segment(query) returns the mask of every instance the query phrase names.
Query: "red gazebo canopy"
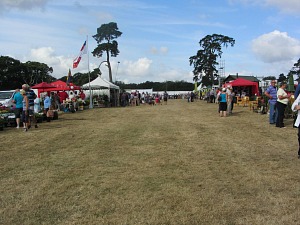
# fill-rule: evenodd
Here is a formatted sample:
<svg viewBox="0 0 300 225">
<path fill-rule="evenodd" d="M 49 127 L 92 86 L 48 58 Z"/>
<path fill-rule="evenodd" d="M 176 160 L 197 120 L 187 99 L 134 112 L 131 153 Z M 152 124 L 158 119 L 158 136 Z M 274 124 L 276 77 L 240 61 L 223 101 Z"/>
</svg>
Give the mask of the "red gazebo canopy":
<svg viewBox="0 0 300 225">
<path fill-rule="evenodd" d="M 79 86 L 77 86 L 72 83 L 69 83 L 69 86 L 67 83 L 60 80 L 58 80 L 53 82 L 50 84 L 54 86 L 54 88 L 47 89 L 50 91 L 56 91 L 71 90 L 79 90 L 82 88 Z"/>
<path fill-rule="evenodd" d="M 46 82 L 42 82 L 42 83 L 37 84 L 31 87 L 33 89 L 37 89 L 38 91 L 38 97 L 40 97 L 40 93 L 45 92 L 45 91 L 49 92 L 49 89 L 55 88 L 56 87 Z"/>
<path fill-rule="evenodd" d="M 258 84 L 257 82 L 253 82 L 242 78 L 239 78 L 229 83 L 232 87 L 239 86 L 250 86 L 252 89 L 252 94 L 254 95 L 256 95 L 254 94 L 259 95 L 259 91 Z"/>
<path fill-rule="evenodd" d="M 42 82 L 42 83 L 37 84 L 31 87 L 33 89 L 43 89 L 54 88 L 56 87 L 46 82 Z"/>
</svg>

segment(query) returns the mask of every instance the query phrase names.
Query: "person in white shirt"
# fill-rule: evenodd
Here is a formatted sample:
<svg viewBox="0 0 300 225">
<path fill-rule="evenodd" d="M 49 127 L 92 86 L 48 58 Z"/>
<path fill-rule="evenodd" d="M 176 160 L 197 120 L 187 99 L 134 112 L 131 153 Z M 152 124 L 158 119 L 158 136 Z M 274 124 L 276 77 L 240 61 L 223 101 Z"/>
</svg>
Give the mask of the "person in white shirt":
<svg viewBox="0 0 300 225">
<path fill-rule="evenodd" d="M 226 91 L 227 95 L 227 115 L 233 114 L 232 113 L 232 89 L 233 91 L 232 87 L 228 87 Z"/>
<path fill-rule="evenodd" d="M 298 95 L 298 96 L 292 105 L 291 109 L 295 112 L 298 111 L 297 119 L 296 120 L 294 124 L 294 126 L 298 127 L 298 159 L 300 159 L 300 125 L 299 127 L 300 123 L 300 95 Z"/>
<path fill-rule="evenodd" d="M 39 100 L 41 99 L 36 96 L 36 98 L 34 100 L 34 113 L 39 113 L 41 110 L 40 102 L 42 102 Z"/>
<path fill-rule="evenodd" d="M 276 127 L 283 128 L 285 128 L 283 121 L 284 117 L 284 112 L 287 105 L 289 101 L 290 95 L 291 94 L 287 94 L 285 91 L 287 85 L 286 82 L 281 82 L 280 87 L 277 92 L 277 98 L 276 107 L 278 115 L 276 121 Z"/>
</svg>

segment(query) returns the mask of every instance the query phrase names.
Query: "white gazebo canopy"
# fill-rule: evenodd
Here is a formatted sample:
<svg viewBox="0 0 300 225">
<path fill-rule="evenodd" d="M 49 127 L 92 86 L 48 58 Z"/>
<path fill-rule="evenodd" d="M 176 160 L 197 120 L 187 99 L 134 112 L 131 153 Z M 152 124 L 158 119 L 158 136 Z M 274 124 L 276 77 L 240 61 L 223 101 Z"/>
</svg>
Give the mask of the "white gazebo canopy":
<svg viewBox="0 0 300 225">
<path fill-rule="evenodd" d="M 87 90 L 89 89 L 89 84 L 91 87 L 91 89 L 115 89 L 119 90 L 120 89 L 119 86 L 116 85 L 110 82 L 103 78 L 100 77 L 102 76 L 98 76 L 98 77 L 89 83 L 87 83 L 83 85 L 82 84 L 82 89 Z"/>
</svg>

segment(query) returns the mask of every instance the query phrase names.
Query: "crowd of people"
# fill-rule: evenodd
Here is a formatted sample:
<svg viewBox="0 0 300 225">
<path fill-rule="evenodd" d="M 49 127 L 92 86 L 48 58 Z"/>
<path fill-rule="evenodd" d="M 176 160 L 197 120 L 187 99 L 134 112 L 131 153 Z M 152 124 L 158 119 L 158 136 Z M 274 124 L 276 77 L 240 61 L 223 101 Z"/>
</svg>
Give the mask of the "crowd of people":
<svg viewBox="0 0 300 225">
<path fill-rule="evenodd" d="M 50 122 L 54 115 L 54 111 L 59 111 L 63 109 L 63 103 L 70 97 L 66 91 L 60 91 L 57 93 L 51 92 L 50 97 L 47 92 L 44 92 L 41 98 L 38 97 L 28 84 L 23 84 L 21 89 L 16 89 L 13 99 L 15 106 L 14 112 L 16 121 L 16 128 L 18 129 L 22 127 L 26 133 L 31 127 L 34 122 L 34 128 L 38 128 L 37 121 L 35 115 L 37 113 L 41 113 L 46 116 L 48 122 Z M 74 95 L 71 100 L 74 102 L 79 98 L 85 99 L 85 94 L 81 91 L 78 96 Z"/>
<path fill-rule="evenodd" d="M 300 93 L 300 85 L 298 85 L 294 94 L 290 93 L 286 90 L 287 86 L 287 82 L 281 82 L 277 88 L 277 80 L 272 80 L 270 85 L 263 94 L 268 98 L 269 120 L 269 124 L 273 125 L 277 128 L 286 128 L 284 121 L 285 115 L 285 111 L 287 107 L 290 102 L 291 98 L 295 99 L 291 107 L 292 112 L 297 112 L 297 114 L 294 118 L 294 127 L 298 127 L 298 157 L 300 160 Z M 236 97 L 231 87 L 226 88 L 224 87 L 222 88 L 218 88 L 207 92 L 205 97 L 207 102 L 218 103 L 219 107 L 218 109 L 220 117 L 225 117 L 228 115 L 232 114 L 233 107 L 236 102 Z M 262 97 L 261 102 L 265 101 Z"/>
<path fill-rule="evenodd" d="M 15 108 L 16 128 L 18 129 L 23 126 L 25 132 L 27 132 L 31 127 L 34 122 L 37 129 L 38 127 L 34 114 L 42 111 L 49 118 L 53 117 L 53 110 L 62 110 L 63 104 L 69 97 L 66 91 L 61 91 L 57 93 L 51 93 L 50 97 L 45 91 L 42 99 L 37 97 L 33 90 L 27 84 L 23 84 L 21 89 L 16 89 L 14 97 Z M 264 93 L 268 99 L 269 119 L 268 123 L 278 128 L 286 128 L 284 122 L 285 110 L 292 96 L 291 93 L 286 92 L 287 83 L 282 81 L 277 89 L 277 80 L 272 80 L 270 85 Z M 218 103 L 218 111 L 220 117 L 225 117 L 232 114 L 234 103 L 236 103 L 236 97 L 232 87 L 212 89 L 206 93 L 205 100 L 212 103 Z M 162 94 L 152 94 L 135 91 L 131 93 L 124 92 L 120 95 L 121 107 L 130 106 L 138 106 L 142 104 L 156 105 L 161 103 L 167 104 L 168 99 L 170 97 L 166 91 Z M 294 127 L 298 127 L 298 141 L 299 145 L 298 154 L 298 158 L 300 159 L 300 97 L 300 86 L 299 84 L 293 96 L 295 100 L 291 108 L 294 112 L 298 111 L 298 115 L 295 119 L 294 123 Z M 193 102 L 196 97 L 195 92 L 190 92 L 182 99 L 186 98 L 188 102 Z M 85 99 L 85 94 L 81 91 L 79 94 L 72 97 L 71 101 L 74 101 L 78 98 Z M 22 120 L 23 125 L 21 123 Z"/>
<path fill-rule="evenodd" d="M 286 82 L 281 82 L 278 89 L 276 80 L 272 80 L 270 86 L 266 90 L 264 94 L 268 97 L 269 119 L 269 123 L 279 128 L 285 128 L 284 121 L 283 123 L 285 110 L 292 95 L 291 93 L 286 92 L 287 84 Z M 220 117 L 225 117 L 228 115 L 232 114 L 233 109 L 234 105 L 237 101 L 236 95 L 232 87 L 226 87 L 228 88 L 222 87 L 224 88 L 219 88 L 213 89 L 206 94 L 206 101 L 213 103 L 219 103 L 219 107 L 218 110 Z M 296 99 L 298 96 L 300 91 L 300 86 L 298 92 L 297 89 L 294 95 Z"/>
<path fill-rule="evenodd" d="M 169 96 L 167 92 L 165 91 L 162 95 L 158 94 L 151 94 L 147 92 L 146 93 L 144 92 L 140 93 L 139 91 L 135 91 L 130 93 L 124 92 L 122 93 L 120 97 L 121 105 L 122 107 L 131 106 L 138 106 L 142 104 L 156 105 L 161 104 L 162 104 L 163 101 L 165 105 L 167 103 Z"/>
<path fill-rule="evenodd" d="M 286 128 L 285 124 L 284 123 L 284 116 L 285 110 L 292 96 L 294 99 L 294 101 L 291 107 L 292 112 L 297 112 L 297 113 L 294 118 L 294 122 L 293 127 L 298 128 L 298 132 L 297 136 L 298 140 L 298 159 L 300 159 L 300 94 L 299 96 L 300 90 L 300 85 L 298 85 L 293 96 L 292 94 L 286 92 L 287 83 L 285 82 L 281 82 L 278 89 L 277 90 L 276 84 L 276 80 L 272 80 L 270 85 L 266 91 L 265 94 L 269 99 L 269 123 L 279 128 Z"/>
<path fill-rule="evenodd" d="M 49 109 L 53 110 L 62 111 L 69 112 L 67 111 L 71 111 L 73 112 L 78 111 L 79 105 L 78 100 L 80 100 L 84 101 L 86 97 L 83 91 L 79 91 L 78 95 L 74 94 L 70 95 L 64 90 L 60 91 L 56 92 L 58 93 L 51 92 L 50 96 L 45 92 L 43 95 L 44 109 L 46 109 L 46 113 Z"/>
<path fill-rule="evenodd" d="M 291 94 L 286 92 L 286 88 L 287 86 L 286 82 L 281 82 L 278 89 L 277 90 L 276 84 L 276 80 L 272 80 L 270 85 L 265 92 L 265 94 L 269 99 L 268 104 L 269 102 L 269 123 L 272 124 L 276 125 L 276 127 L 281 128 L 286 128 L 284 124 L 284 116 L 285 108 L 286 108 L 291 97 Z"/>
<path fill-rule="evenodd" d="M 221 88 L 217 88 L 207 92 L 206 95 L 205 100 L 209 103 L 218 103 L 218 112 L 220 117 L 226 117 L 227 115 L 231 115 L 233 110 L 234 104 L 236 101 L 235 92 L 234 92 L 232 87 L 226 87 L 228 88 L 223 87 Z"/>
<path fill-rule="evenodd" d="M 290 93 L 286 91 L 287 87 L 287 83 L 283 81 L 279 85 L 277 89 L 277 80 L 272 80 L 270 85 L 264 93 L 267 98 L 268 103 L 267 107 L 269 111 L 269 123 L 277 128 L 286 128 L 284 121 L 285 115 L 285 111 L 289 103 L 292 103 L 291 110 L 294 112 L 298 112 L 294 118 L 293 126 L 298 128 L 298 157 L 300 160 L 300 85 L 298 85 L 294 93 Z M 222 88 L 217 88 L 207 91 L 204 96 L 204 100 L 208 103 L 218 103 L 218 111 L 220 117 L 225 117 L 232 114 L 234 105 L 237 101 L 236 95 L 232 87 Z M 260 98 L 260 106 L 264 109 L 264 98 Z M 290 101 L 293 97 L 296 101 Z"/>
<path fill-rule="evenodd" d="M 18 129 L 22 126 L 21 123 L 21 119 L 22 117 L 23 127 L 25 132 L 27 132 L 31 127 L 33 121 L 35 121 L 35 128 L 38 128 L 34 115 L 34 102 L 37 96 L 36 95 L 33 90 L 30 89 L 29 85 L 25 84 L 23 84 L 21 89 L 16 89 L 15 95 L 13 100 L 16 106 L 15 111 L 16 124 L 17 124 L 16 128 Z"/>
</svg>

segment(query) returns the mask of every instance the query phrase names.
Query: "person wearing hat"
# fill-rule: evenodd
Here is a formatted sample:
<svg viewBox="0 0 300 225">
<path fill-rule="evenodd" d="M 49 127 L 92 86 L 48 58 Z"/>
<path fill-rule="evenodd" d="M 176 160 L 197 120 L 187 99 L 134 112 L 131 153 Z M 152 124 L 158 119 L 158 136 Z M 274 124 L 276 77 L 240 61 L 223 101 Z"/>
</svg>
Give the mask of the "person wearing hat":
<svg viewBox="0 0 300 225">
<path fill-rule="evenodd" d="M 22 100 L 23 105 L 22 118 L 24 127 L 24 131 L 27 132 L 28 130 L 29 114 L 29 101 L 25 90 L 21 90 L 20 92 L 23 97 L 23 102 Z"/>
<path fill-rule="evenodd" d="M 276 106 L 277 112 L 276 127 L 283 128 L 285 128 L 283 121 L 284 117 L 284 112 L 287 105 L 289 101 L 290 95 L 291 94 L 287 94 L 285 91 L 287 84 L 286 82 L 281 82 L 280 87 L 277 92 L 277 99 Z"/>
</svg>

